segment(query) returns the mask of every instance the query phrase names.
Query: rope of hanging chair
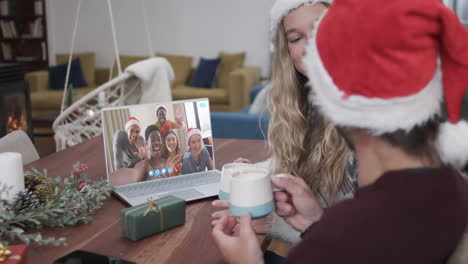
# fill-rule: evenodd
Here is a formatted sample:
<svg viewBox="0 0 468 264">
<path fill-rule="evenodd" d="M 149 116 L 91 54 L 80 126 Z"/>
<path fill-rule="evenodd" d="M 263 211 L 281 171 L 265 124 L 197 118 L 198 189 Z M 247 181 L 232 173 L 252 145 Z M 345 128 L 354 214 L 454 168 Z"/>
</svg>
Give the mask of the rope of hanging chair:
<svg viewBox="0 0 468 264">
<path fill-rule="evenodd" d="M 77 8 L 72 36 L 72 41 L 70 51 L 67 68 L 65 79 L 64 90 L 61 106 L 60 112 L 61 114 L 64 110 L 66 97 L 68 92 L 73 92 L 68 90 L 71 65 L 73 55 L 76 37 L 78 25 L 79 20 L 81 11 L 82 0 L 79 0 Z M 109 11 L 111 25 L 111 29 L 113 40 L 114 47 L 118 70 L 119 75 L 122 73 L 117 42 L 116 32 L 115 27 L 112 8 L 110 0 L 107 0 L 107 3 Z"/>
<path fill-rule="evenodd" d="M 82 0 L 78 1 L 77 11 L 75 16 L 75 20 L 74 25 L 72 36 L 72 41 L 70 51 L 67 68 L 64 86 L 64 91 L 62 99 L 61 107 L 60 112 L 62 113 L 64 109 L 65 101 L 66 96 L 67 98 L 67 93 L 72 91 L 68 91 L 68 85 L 71 67 L 71 64 L 74 47 L 76 35 L 78 24 L 80 13 L 81 8 Z"/>
<path fill-rule="evenodd" d="M 148 51 L 148 57 L 152 57 L 154 56 L 154 52 L 150 31 L 149 29 L 147 16 L 145 10 L 146 10 L 145 1 L 146 0 L 141 0 L 140 3 L 141 8 L 145 32 L 146 34 L 146 39 Z M 108 77 L 108 80 L 111 80 L 113 76 L 114 66 L 114 65 L 111 61 L 110 69 Z M 115 19 L 118 23 L 118 19 L 120 14 L 120 10 L 119 9 L 117 14 L 116 15 L 116 19 Z M 118 60 L 118 65 L 121 67 L 119 58 L 116 58 L 117 62 Z"/>
<path fill-rule="evenodd" d="M 112 9 L 111 0 L 107 0 L 110 18 L 111 24 L 111 28 L 114 45 L 115 55 L 117 63 L 118 72 L 119 76 L 122 72 L 120 59 L 119 55 L 119 51 L 118 49 L 116 33 Z"/>
<path fill-rule="evenodd" d="M 114 54 L 110 63 L 109 68 L 110 69 L 108 75 L 108 81 L 112 80 L 114 76 L 114 71 L 116 67 L 116 58 L 115 54 Z M 118 24 L 122 9 L 117 9 L 117 11 L 114 18 L 115 22 L 115 28 L 119 28 L 119 24 Z"/>
<path fill-rule="evenodd" d="M 149 57 L 153 57 L 154 55 L 154 51 L 153 49 L 151 37 L 147 21 L 147 18 L 145 10 L 146 10 L 145 5 L 145 0 L 141 0 L 141 4 L 143 17 L 144 24 L 146 36 L 147 41 L 147 45 L 149 54 Z"/>
</svg>

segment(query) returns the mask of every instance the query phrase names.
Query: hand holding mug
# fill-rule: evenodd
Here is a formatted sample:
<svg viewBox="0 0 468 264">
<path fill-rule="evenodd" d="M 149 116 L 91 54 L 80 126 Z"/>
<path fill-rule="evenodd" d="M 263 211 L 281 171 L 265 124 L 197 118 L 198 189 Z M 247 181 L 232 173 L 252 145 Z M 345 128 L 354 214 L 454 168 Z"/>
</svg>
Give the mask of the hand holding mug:
<svg viewBox="0 0 468 264">
<path fill-rule="evenodd" d="M 229 200 L 216 200 L 212 202 L 212 206 L 220 211 L 215 212 L 211 215 L 212 219 L 212 225 L 215 226 L 219 222 L 222 217 L 233 217 L 229 211 Z M 252 226 L 257 234 L 265 234 L 271 231 L 273 220 L 273 214 L 271 214 L 266 217 L 258 219 L 252 219 Z M 233 229 L 237 230 L 238 226 Z"/>
<path fill-rule="evenodd" d="M 323 210 L 309 186 L 301 178 L 282 174 L 284 175 L 273 176 L 272 181 L 275 186 L 284 190 L 282 191 L 275 192 L 276 208 L 276 213 L 284 218 L 286 222 L 298 231 L 303 232 L 311 225 L 320 219 L 323 213 Z"/>
</svg>

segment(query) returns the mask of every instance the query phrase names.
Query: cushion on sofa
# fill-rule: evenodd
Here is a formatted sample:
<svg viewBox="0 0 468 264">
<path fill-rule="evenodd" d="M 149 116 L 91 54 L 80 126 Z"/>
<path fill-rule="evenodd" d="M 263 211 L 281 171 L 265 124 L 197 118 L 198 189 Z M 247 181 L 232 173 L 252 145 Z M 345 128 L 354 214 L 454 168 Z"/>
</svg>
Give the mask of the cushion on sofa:
<svg viewBox="0 0 468 264">
<path fill-rule="evenodd" d="M 214 79 L 215 79 L 218 68 L 220 62 L 220 58 L 212 59 L 206 59 L 202 57 L 201 57 L 197 68 L 193 77 L 190 85 L 194 87 L 207 88 L 212 88 L 214 83 Z"/>
<path fill-rule="evenodd" d="M 162 53 L 156 53 L 156 56 L 162 57 L 167 59 L 171 65 L 173 69 L 175 74 L 175 78 L 173 82 L 172 81 L 172 86 L 175 87 L 180 85 L 184 85 L 188 82 L 189 78 L 192 68 L 192 57 L 188 56 L 184 56 L 174 55 Z"/>
<path fill-rule="evenodd" d="M 228 91 L 224 89 L 214 88 L 213 89 L 197 88 L 186 86 L 178 86 L 177 89 L 173 89 L 172 92 L 173 100 L 183 100 L 195 98 L 208 98 L 211 104 L 228 104 L 229 102 Z"/>
<path fill-rule="evenodd" d="M 233 71 L 244 66 L 244 63 L 246 54 L 245 52 L 237 53 L 227 53 L 221 52 L 220 51 L 219 56 L 221 60 L 220 66 L 217 78 L 216 87 L 225 88 L 227 88 L 229 84 L 229 74 Z"/>
<path fill-rule="evenodd" d="M 86 52 L 82 53 L 73 54 L 72 59 L 79 58 L 80 60 L 81 65 L 84 77 L 88 85 L 90 85 L 90 86 L 95 84 L 95 53 L 93 52 Z M 68 54 L 57 54 L 56 57 L 56 64 L 63 64 L 68 62 L 69 56 Z"/>
<path fill-rule="evenodd" d="M 67 63 L 59 65 L 48 67 L 50 88 L 54 90 L 63 90 L 66 78 L 67 69 L 69 64 Z M 84 87 L 88 86 L 84 78 L 81 66 L 80 59 L 74 59 L 71 63 L 68 85 L 73 85 L 71 86 L 75 88 Z"/>
</svg>

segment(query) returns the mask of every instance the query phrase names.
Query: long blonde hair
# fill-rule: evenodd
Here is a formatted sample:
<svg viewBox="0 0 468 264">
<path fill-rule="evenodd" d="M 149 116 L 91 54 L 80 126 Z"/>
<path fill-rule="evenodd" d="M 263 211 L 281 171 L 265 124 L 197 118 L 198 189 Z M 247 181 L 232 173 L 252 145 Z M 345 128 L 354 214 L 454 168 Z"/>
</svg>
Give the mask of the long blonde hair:
<svg viewBox="0 0 468 264">
<path fill-rule="evenodd" d="M 297 176 L 302 177 L 316 194 L 320 193 L 326 196 L 327 200 L 334 201 L 338 192 L 350 160 L 350 151 L 345 141 L 334 126 L 320 115 L 315 107 L 310 105 L 307 98 L 308 90 L 305 86 L 306 78 L 296 71 L 289 54 L 284 27 L 281 22 L 277 29 L 275 43 L 276 51 L 273 56 L 272 65 L 272 81 L 269 88 L 268 105 L 271 115 L 268 132 L 268 143 L 270 150 L 275 155 L 274 173 L 287 173 Z"/>
</svg>

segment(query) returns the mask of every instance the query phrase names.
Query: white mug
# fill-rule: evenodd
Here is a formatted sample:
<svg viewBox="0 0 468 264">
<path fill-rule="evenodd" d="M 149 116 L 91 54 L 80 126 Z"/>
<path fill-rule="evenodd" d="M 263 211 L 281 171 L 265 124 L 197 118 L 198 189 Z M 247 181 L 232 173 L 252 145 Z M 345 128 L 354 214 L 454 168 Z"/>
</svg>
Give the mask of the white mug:
<svg viewBox="0 0 468 264">
<path fill-rule="evenodd" d="M 273 190 L 268 170 L 257 168 L 246 168 L 234 172 L 231 177 L 230 200 L 229 198 L 230 204 L 229 208 L 230 212 L 233 216 L 239 217 L 246 212 L 250 214 L 252 218 L 261 218 L 266 216 L 272 212 L 274 208 Z"/>
<path fill-rule="evenodd" d="M 222 200 L 229 200 L 230 196 L 231 180 L 232 174 L 237 171 L 247 168 L 254 168 L 254 165 L 246 163 L 227 163 L 229 164 L 225 164 L 222 168 L 221 179 L 221 184 L 219 192 L 219 198 Z"/>
</svg>

